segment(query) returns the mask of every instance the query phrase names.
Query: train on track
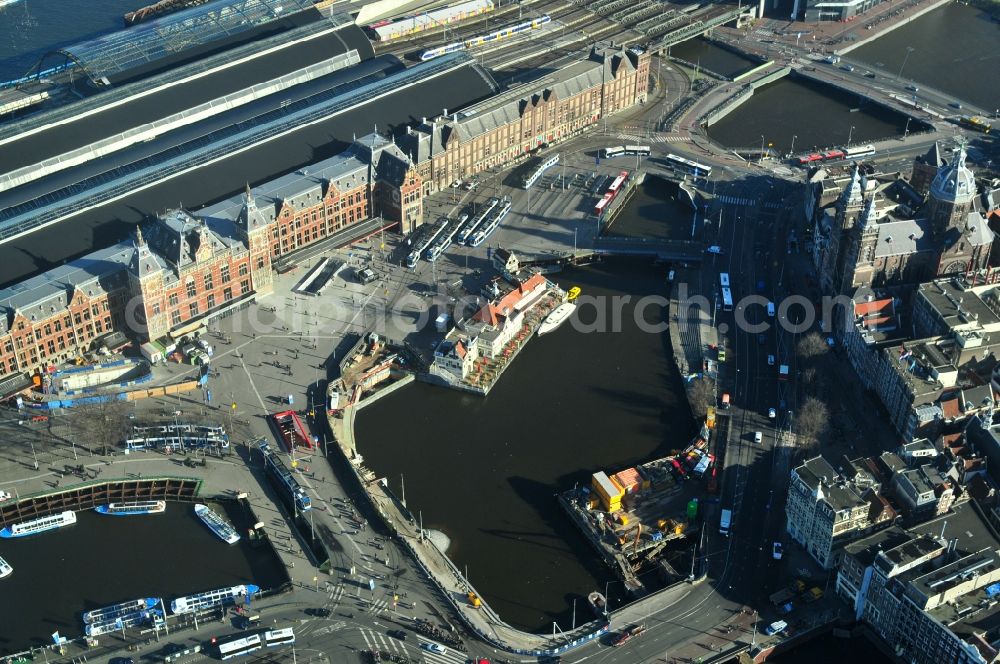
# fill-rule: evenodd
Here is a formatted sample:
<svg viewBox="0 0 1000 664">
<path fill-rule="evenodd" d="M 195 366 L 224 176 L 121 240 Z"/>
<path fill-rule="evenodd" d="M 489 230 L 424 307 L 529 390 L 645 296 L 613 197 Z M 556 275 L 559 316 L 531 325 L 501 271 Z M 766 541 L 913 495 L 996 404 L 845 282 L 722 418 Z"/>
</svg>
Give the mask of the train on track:
<svg viewBox="0 0 1000 664">
<path fill-rule="evenodd" d="M 463 41 L 425 50 L 420 55 L 421 61 L 427 61 L 447 54 L 494 43 L 537 29 L 551 22 L 551 16 L 543 15 L 532 20 L 498 29 L 488 34 L 471 37 Z"/>
<path fill-rule="evenodd" d="M 459 4 L 397 19 L 388 19 L 379 21 L 366 26 L 366 30 L 373 41 L 381 43 L 410 36 L 431 29 L 445 27 L 451 23 L 471 18 L 495 10 L 495 3 L 491 0 L 469 0 Z"/>
</svg>

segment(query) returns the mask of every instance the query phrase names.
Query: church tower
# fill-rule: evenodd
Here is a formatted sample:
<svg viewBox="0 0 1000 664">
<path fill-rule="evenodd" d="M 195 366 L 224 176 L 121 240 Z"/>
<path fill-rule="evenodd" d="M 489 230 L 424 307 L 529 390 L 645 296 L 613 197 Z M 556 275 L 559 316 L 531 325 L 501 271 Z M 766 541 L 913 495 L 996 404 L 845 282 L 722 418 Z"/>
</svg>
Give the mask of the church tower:
<svg viewBox="0 0 1000 664">
<path fill-rule="evenodd" d="M 865 177 L 860 173 L 859 165 L 856 161 L 851 174 L 851 179 L 841 194 L 837 204 L 837 214 L 838 226 L 843 229 L 852 228 L 855 224 L 857 216 L 864 204 Z"/>
<path fill-rule="evenodd" d="M 966 146 L 962 144 L 951 162 L 939 170 L 931 185 L 925 214 L 938 241 L 944 240 L 950 231 L 963 229 L 969 213 L 972 209 L 976 193 L 975 179 L 971 170 L 966 167 Z"/>
<path fill-rule="evenodd" d="M 846 262 L 842 292 L 850 292 L 860 286 L 873 286 L 875 255 L 879 232 L 879 225 L 876 219 L 875 204 L 875 197 L 871 196 L 865 205 L 851 234 L 851 245 Z"/>
</svg>

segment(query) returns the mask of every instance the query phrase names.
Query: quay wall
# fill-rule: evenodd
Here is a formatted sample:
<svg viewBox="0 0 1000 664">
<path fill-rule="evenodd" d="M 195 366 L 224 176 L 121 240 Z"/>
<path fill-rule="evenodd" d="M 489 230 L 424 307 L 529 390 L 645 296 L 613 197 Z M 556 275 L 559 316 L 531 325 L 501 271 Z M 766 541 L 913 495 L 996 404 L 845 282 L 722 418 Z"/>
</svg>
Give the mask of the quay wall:
<svg viewBox="0 0 1000 664">
<path fill-rule="evenodd" d="M 0 507 L 0 528 L 9 524 L 33 519 L 68 510 L 77 511 L 91 509 L 99 505 L 115 502 L 147 500 L 163 500 L 185 502 L 192 502 L 199 496 L 202 485 L 202 479 L 191 477 L 163 476 L 149 478 L 106 481 L 91 481 L 61 490 L 55 490 L 23 496 Z"/>
<path fill-rule="evenodd" d="M 715 108 L 704 115 L 699 124 L 707 128 L 724 118 L 751 98 L 757 89 L 791 74 L 792 68 L 786 66 L 750 82 Z"/>
<path fill-rule="evenodd" d="M 838 55 L 843 55 L 850 52 L 887 34 L 892 31 L 917 19 L 929 12 L 934 10 L 952 1 L 953 0 L 939 0 L 930 5 L 921 9 L 901 20 L 893 23 L 880 30 L 873 30 L 871 35 L 865 38 L 852 43 L 840 49 L 835 50 L 834 53 Z"/>
</svg>

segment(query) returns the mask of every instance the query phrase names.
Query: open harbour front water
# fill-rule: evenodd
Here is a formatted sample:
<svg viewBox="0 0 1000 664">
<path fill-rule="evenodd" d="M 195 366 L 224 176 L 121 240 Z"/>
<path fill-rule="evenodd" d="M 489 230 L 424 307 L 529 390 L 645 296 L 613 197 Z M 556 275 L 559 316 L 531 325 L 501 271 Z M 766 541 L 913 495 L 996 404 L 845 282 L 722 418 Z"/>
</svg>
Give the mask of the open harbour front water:
<svg viewBox="0 0 1000 664">
<path fill-rule="evenodd" d="M 0 82 L 24 76 L 47 51 L 115 30 L 123 28 L 122 14 L 152 3 L 144 0 L 89 0 L 85 2 L 67 2 L 63 0 L 21 0 L 0 9 Z"/>
<path fill-rule="evenodd" d="M 855 144 L 904 134 L 907 116 L 882 106 L 868 102 L 854 94 L 792 74 L 774 83 L 759 88 L 749 100 L 707 130 L 711 138 L 727 148 L 760 148 L 763 136 L 765 147 L 784 153 L 791 150 L 793 137 L 796 152 L 846 145 L 848 139 Z M 917 130 L 917 123 L 910 122 L 910 132 Z"/>
<path fill-rule="evenodd" d="M 873 71 L 894 76 L 901 71 L 904 77 L 954 95 L 958 99 L 976 104 L 989 113 L 1000 108 L 1000 24 L 975 7 L 955 2 L 933 11 L 849 53 L 849 57 L 870 63 Z M 861 28 L 857 33 L 864 38 L 866 31 Z M 907 58 L 908 47 L 913 49 Z"/>
<path fill-rule="evenodd" d="M 644 260 L 605 263 L 559 275 L 560 284 L 583 288 L 577 317 L 548 335 L 532 339 L 486 398 L 418 383 L 390 395 L 358 413 L 356 439 L 368 465 L 400 495 L 400 475 L 405 474 L 406 502 L 415 515 L 422 511 L 424 526 L 442 531 L 452 540 L 449 554 L 460 570 L 467 566 L 471 582 L 507 622 L 531 630 L 550 631 L 554 620 L 565 630 L 571 622 L 572 600 L 577 599 L 577 623 L 591 618 L 585 595 L 615 578 L 559 506 L 553 494 L 590 481 L 590 474 L 599 470 L 617 471 L 686 445 L 694 429 L 678 375 L 672 363 L 667 333 L 642 332 L 634 320 L 634 302 L 644 295 L 665 295 L 665 268 Z M 594 325 L 598 313 L 590 298 L 608 299 L 624 296 L 621 331 L 584 333 L 582 325 Z M 644 319 L 661 323 L 666 315 L 665 306 L 648 306 Z M 621 584 L 612 582 L 609 595 L 619 599 Z M 610 304 L 603 302 L 602 313 L 610 315 Z"/>
<path fill-rule="evenodd" d="M 0 582 L 0 655 L 19 652 L 27 648 L 52 643 L 51 634 L 58 630 L 63 637 L 72 638 L 83 636 L 82 612 L 141 597 L 162 597 L 168 608 L 171 598 L 238 584 L 253 583 L 263 588 L 274 588 L 288 578 L 267 547 L 252 548 L 245 539 L 231 546 L 217 538 L 194 514 L 191 504 L 169 502 L 165 513 L 155 515 L 122 517 L 100 515 L 88 510 L 78 512 L 76 525 L 25 538 L 0 540 L 0 555 L 14 567 L 14 574 Z M 232 510 L 227 515 L 238 527 L 242 526 L 238 513 Z"/>
</svg>

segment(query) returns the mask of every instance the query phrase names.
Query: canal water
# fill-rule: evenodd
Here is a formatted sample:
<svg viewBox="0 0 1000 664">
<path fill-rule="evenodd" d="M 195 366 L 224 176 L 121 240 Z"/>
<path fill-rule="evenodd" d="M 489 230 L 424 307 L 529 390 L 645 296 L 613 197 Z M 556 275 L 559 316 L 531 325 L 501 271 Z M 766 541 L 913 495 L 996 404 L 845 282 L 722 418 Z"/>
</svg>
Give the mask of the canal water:
<svg viewBox="0 0 1000 664">
<path fill-rule="evenodd" d="M 47 51 L 124 27 L 121 15 L 150 3 L 143 0 L 88 0 L 84 2 L 68 2 L 64 0 L 21 0 L 0 9 L 0 82 L 22 77 Z"/>
<path fill-rule="evenodd" d="M 702 38 L 695 38 L 671 47 L 670 56 L 679 58 L 714 73 L 731 78 L 747 71 L 761 64 L 758 60 L 735 52 L 717 45 L 709 40 Z"/>
<path fill-rule="evenodd" d="M 622 236 L 655 239 L 689 240 L 692 218 L 694 211 L 679 190 L 678 184 L 648 173 L 645 179 L 615 218 L 611 226 L 603 232 L 610 236 Z"/>
<path fill-rule="evenodd" d="M 873 70 L 895 76 L 903 66 L 903 77 L 943 91 L 981 107 L 989 113 L 1000 108 L 1000 23 L 992 21 L 988 15 L 974 7 L 958 3 L 950 3 L 849 53 L 849 57 L 858 59 L 871 64 Z M 907 59 L 908 47 L 913 49 Z M 863 36 L 863 29 L 858 32 Z"/>
<path fill-rule="evenodd" d="M 792 149 L 793 136 L 795 152 L 803 152 L 845 145 L 848 141 L 857 144 L 903 134 L 906 127 L 906 116 L 881 106 L 867 102 L 855 95 L 793 74 L 761 88 L 745 103 L 708 129 L 709 136 L 725 147 L 760 149 L 761 144 L 785 154 Z M 910 133 L 915 130 L 916 122 L 910 122 Z"/>
<path fill-rule="evenodd" d="M 249 582 L 264 588 L 275 587 L 287 578 L 267 547 L 251 548 L 245 540 L 230 546 L 218 539 L 194 514 L 190 504 L 169 503 L 165 513 L 150 516 L 110 517 L 87 511 L 78 512 L 76 525 L 23 539 L 0 539 L 0 555 L 12 565 L 15 573 L 0 582 L 0 656 L 53 642 L 50 635 L 58 630 L 63 637 L 74 638 L 83 636 L 81 612 L 141 597 L 161 597 L 167 605 L 174 597 Z M 238 514 L 227 515 L 238 524 Z"/>
<path fill-rule="evenodd" d="M 645 295 L 664 295 L 665 268 L 644 260 L 611 262 L 560 274 L 559 283 L 583 288 L 578 316 L 547 336 L 531 339 L 486 398 L 419 383 L 406 387 L 362 410 L 357 417 L 356 440 L 367 463 L 399 495 L 404 474 L 406 502 L 415 515 L 422 514 L 424 526 L 444 532 L 452 540 L 449 555 L 504 620 L 531 631 L 550 631 L 555 620 L 563 630 L 571 625 L 573 600 L 577 600 L 577 624 L 591 618 L 585 596 L 611 580 L 609 596 L 617 606 L 622 588 L 559 506 L 553 494 L 588 482 L 597 470 L 617 471 L 666 454 L 690 440 L 694 428 L 677 372 L 672 363 L 667 333 L 643 332 L 634 320 L 636 300 Z M 665 323 L 665 305 L 654 302 L 645 309 L 645 321 Z M 611 312 L 614 296 L 624 296 L 620 326 Z M 609 323 L 597 325 L 597 300 Z M 583 325 L 609 330 L 587 332 Z"/>
</svg>

